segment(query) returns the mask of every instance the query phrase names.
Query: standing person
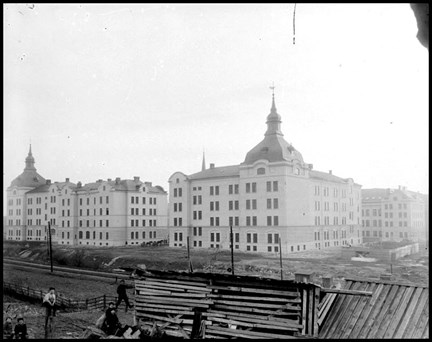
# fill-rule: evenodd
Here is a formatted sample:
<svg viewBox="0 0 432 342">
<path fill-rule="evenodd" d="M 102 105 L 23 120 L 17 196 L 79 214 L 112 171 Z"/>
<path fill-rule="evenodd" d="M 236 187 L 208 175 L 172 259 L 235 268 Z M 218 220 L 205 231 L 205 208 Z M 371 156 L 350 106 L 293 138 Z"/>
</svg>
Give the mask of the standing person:
<svg viewBox="0 0 432 342">
<path fill-rule="evenodd" d="M 3 339 L 13 339 L 14 334 L 13 332 L 12 319 L 11 317 L 7 317 L 5 322 L 3 326 Z"/>
<path fill-rule="evenodd" d="M 48 292 L 44 297 L 43 302 L 43 306 L 47 307 L 46 308 L 45 327 L 47 326 L 48 320 L 52 313 L 53 318 L 54 316 L 55 318 L 56 308 L 56 299 L 55 288 L 51 286 Z"/>
<path fill-rule="evenodd" d="M 123 299 L 125 301 L 126 307 L 125 312 L 127 312 L 128 308 L 132 308 L 133 306 L 134 305 L 130 305 L 126 291 L 127 288 L 132 288 L 134 287 L 130 285 L 126 285 L 124 280 L 121 280 L 119 285 L 117 289 L 118 299 L 116 305 L 116 309 L 117 309 Z"/>
<path fill-rule="evenodd" d="M 113 307 L 108 309 L 106 313 L 106 317 L 101 329 L 102 330 L 108 335 L 115 335 L 117 331 L 117 330 L 121 328 L 121 324 L 116 314 L 116 309 Z"/>
<path fill-rule="evenodd" d="M 25 325 L 23 317 L 18 317 L 17 321 L 18 321 L 17 325 L 16 325 L 14 330 L 15 338 L 18 339 L 28 339 L 27 328 L 26 323 Z"/>
</svg>

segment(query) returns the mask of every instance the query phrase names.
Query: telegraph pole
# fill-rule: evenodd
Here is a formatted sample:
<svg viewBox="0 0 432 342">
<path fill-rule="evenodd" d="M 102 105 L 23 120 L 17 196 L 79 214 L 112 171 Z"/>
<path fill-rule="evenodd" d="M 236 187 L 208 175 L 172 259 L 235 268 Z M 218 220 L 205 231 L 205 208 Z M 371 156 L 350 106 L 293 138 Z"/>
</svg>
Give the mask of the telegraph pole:
<svg viewBox="0 0 432 342">
<path fill-rule="evenodd" d="M 48 225 L 49 242 L 50 259 L 51 269 L 51 273 L 53 273 L 53 263 L 52 250 L 52 246 L 51 229 L 51 224 L 49 220 Z"/>
<path fill-rule="evenodd" d="M 279 241 L 279 245 L 280 261 L 280 266 L 281 280 L 283 280 L 283 275 L 282 260 L 282 253 L 281 244 L 281 240 L 280 236 L 278 237 Z"/>
<path fill-rule="evenodd" d="M 190 249 L 189 236 L 187 236 L 187 252 L 189 265 L 189 269 L 190 273 L 193 273 L 193 269 L 190 257 Z"/>
<path fill-rule="evenodd" d="M 233 243 L 234 243 L 233 239 L 233 235 L 232 226 L 230 226 L 230 233 L 231 249 L 231 272 L 233 276 L 234 274 L 234 257 L 233 248 L 234 250 Z"/>
</svg>

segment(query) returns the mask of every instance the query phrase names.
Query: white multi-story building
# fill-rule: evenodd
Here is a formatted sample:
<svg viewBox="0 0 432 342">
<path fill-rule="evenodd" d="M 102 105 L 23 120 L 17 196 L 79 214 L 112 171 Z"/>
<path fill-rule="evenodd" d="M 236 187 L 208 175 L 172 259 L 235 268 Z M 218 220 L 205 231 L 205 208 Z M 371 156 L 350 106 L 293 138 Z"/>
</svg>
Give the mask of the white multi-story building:
<svg viewBox="0 0 432 342">
<path fill-rule="evenodd" d="M 167 220 L 167 194 L 161 186 L 154 186 L 149 182 L 141 182 L 138 176 L 131 180 L 114 179 L 102 180 L 84 185 L 71 183 L 68 178 L 63 182 L 53 182 L 45 179 L 36 172 L 35 162 L 30 149 L 24 172 L 13 181 L 7 191 L 8 209 L 6 221 L 6 239 L 10 240 L 33 241 L 46 240 L 46 228 L 49 221 L 51 226 L 53 241 L 67 245 L 106 246 L 136 245 L 146 242 L 159 241 L 168 239 Z"/>
<path fill-rule="evenodd" d="M 233 228 L 234 248 L 242 251 L 279 252 L 279 237 L 284 253 L 312 249 L 319 249 L 333 246 L 356 245 L 362 242 L 360 219 L 361 207 L 361 186 L 349 178 L 343 179 L 332 174 L 312 170 L 312 165 L 304 162 L 301 154 L 290 144 L 286 142 L 281 131 L 281 116 L 277 113 L 273 95 L 271 112 L 267 117 L 267 129 L 264 139 L 246 154 L 245 160 L 239 165 L 216 167 L 212 164 L 207 170 L 203 164 L 202 171 L 189 175 L 176 171 L 169 179 L 169 216 L 170 246 L 175 247 L 186 246 L 188 236 L 191 247 L 216 248 L 229 249 L 230 245 L 229 226 Z"/>
<path fill-rule="evenodd" d="M 426 214 L 427 208 L 425 204 L 425 196 L 419 193 L 407 190 L 406 187 L 399 186 L 398 189 L 380 189 L 378 188 L 362 190 L 362 221 L 364 241 L 400 241 L 405 240 L 418 241 L 426 241 L 427 237 L 427 231 Z"/>
</svg>

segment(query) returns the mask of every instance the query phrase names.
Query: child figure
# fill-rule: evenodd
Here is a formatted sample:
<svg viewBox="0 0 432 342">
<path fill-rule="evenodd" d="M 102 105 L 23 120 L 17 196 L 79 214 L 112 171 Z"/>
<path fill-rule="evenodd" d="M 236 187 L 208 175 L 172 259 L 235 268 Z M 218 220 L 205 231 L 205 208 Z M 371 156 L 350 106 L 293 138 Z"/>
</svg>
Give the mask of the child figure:
<svg viewBox="0 0 432 342">
<path fill-rule="evenodd" d="M 14 331 L 16 340 L 17 339 L 28 339 L 27 328 L 23 317 L 18 317 L 17 322 L 18 320 L 17 326 L 16 324 Z"/>
<path fill-rule="evenodd" d="M 14 334 L 13 332 L 12 319 L 11 317 L 7 317 L 5 322 L 3 326 L 3 338 L 6 339 L 13 339 Z"/>
<path fill-rule="evenodd" d="M 52 313 L 53 318 L 54 316 L 55 318 L 56 308 L 56 299 L 55 288 L 51 287 L 48 292 L 44 297 L 43 302 L 43 306 L 47 307 L 46 308 L 45 328 L 47 326 L 48 320 Z"/>
</svg>

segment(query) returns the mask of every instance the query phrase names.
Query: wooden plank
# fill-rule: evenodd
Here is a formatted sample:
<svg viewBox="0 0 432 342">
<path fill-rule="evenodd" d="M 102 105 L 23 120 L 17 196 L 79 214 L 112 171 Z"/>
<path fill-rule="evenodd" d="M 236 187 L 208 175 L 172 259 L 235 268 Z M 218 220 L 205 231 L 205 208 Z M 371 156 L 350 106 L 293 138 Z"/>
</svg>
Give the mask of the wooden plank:
<svg viewBox="0 0 432 342">
<path fill-rule="evenodd" d="M 218 286 L 208 286 L 208 288 L 213 289 L 223 290 L 226 291 L 230 291 L 246 293 L 259 293 L 271 295 L 275 295 L 285 297 L 299 297 L 299 293 L 297 292 L 280 291 L 276 290 L 261 289 L 242 287 L 226 286 L 228 287 Z"/>
<path fill-rule="evenodd" d="M 413 335 L 413 338 L 420 338 L 423 334 L 423 332 L 428 323 L 429 313 L 429 297 L 427 301 L 427 302 L 422 312 L 420 319 L 416 325 Z"/>
<path fill-rule="evenodd" d="M 274 338 L 283 339 L 296 338 L 289 334 L 284 334 L 268 333 L 253 331 L 226 328 L 217 326 L 207 326 L 206 331 L 212 334 L 216 334 L 217 333 L 222 334 L 228 336 L 232 336 L 248 338 L 256 338 L 260 339 L 265 338 Z"/>
<path fill-rule="evenodd" d="M 298 320 L 294 320 L 285 318 L 276 317 L 272 315 L 268 315 L 268 314 L 264 315 L 259 313 L 251 314 L 247 314 L 242 312 L 222 311 L 211 309 L 209 309 L 207 313 L 203 313 L 203 315 L 208 314 L 214 314 L 222 316 L 220 317 L 225 317 L 228 315 L 232 316 L 236 316 L 248 318 L 257 318 L 270 321 L 274 321 L 292 323 L 298 323 Z"/>
<path fill-rule="evenodd" d="M 404 294 L 407 288 L 406 286 L 393 285 L 397 289 L 390 292 L 387 299 L 384 303 L 380 311 L 378 316 L 373 321 L 370 328 L 365 337 L 371 336 L 384 335 L 386 329 L 391 322 L 392 314 L 396 309 L 398 305 L 400 300 Z"/>
<path fill-rule="evenodd" d="M 162 283 L 150 281 L 145 281 L 144 284 L 140 284 L 140 286 L 152 286 L 158 288 L 165 289 L 171 289 L 176 291 L 193 290 L 201 292 L 211 292 L 211 289 L 207 288 L 208 287 L 196 286 L 184 285 L 178 284 Z"/>
<path fill-rule="evenodd" d="M 193 286 L 197 286 L 206 287 L 207 285 L 207 283 L 200 281 L 188 281 L 169 279 L 165 279 L 154 277 L 146 277 L 145 280 L 138 280 L 137 282 L 149 281 L 166 283 L 173 284 L 189 285 Z"/>
<path fill-rule="evenodd" d="M 307 289 L 308 295 L 308 315 L 307 332 L 307 336 L 311 336 L 313 335 L 314 315 L 314 304 L 313 306 L 314 298 L 314 293 L 313 288 L 309 288 Z M 305 324 L 303 321 L 302 324 Z"/>
<path fill-rule="evenodd" d="M 174 309 L 186 311 L 191 311 L 194 309 L 191 307 L 182 306 L 174 305 L 168 305 L 166 302 L 165 305 L 153 303 L 146 303 L 144 304 L 136 305 L 136 307 L 144 308 L 149 307 L 165 309 Z"/>
<path fill-rule="evenodd" d="M 414 312 L 411 317 L 410 322 L 407 327 L 403 335 L 403 338 L 412 338 L 416 325 L 418 322 L 426 304 L 429 296 L 429 290 L 427 289 L 422 288 L 422 292 L 416 308 L 415 308 Z"/>
<path fill-rule="evenodd" d="M 355 308 L 359 301 L 361 297 L 358 296 L 342 295 L 344 297 L 344 301 L 343 306 L 339 310 L 338 318 L 333 326 L 329 332 L 329 338 L 339 338 L 339 336 L 342 332 L 343 327 L 349 318 L 351 313 Z M 363 289 L 367 287 L 368 283 L 358 282 L 352 284 L 351 289 L 357 291 Z"/>
<path fill-rule="evenodd" d="M 197 299 L 186 299 L 180 298 L 164 297 L 160 296 L 156 297 L 152 296 L 140 296 L 135 299 L 137 301 L 146 301 L 148 300 L 159 301 L 163 302 L 164 301 L 189 304 L 195 304 L 193 303 L 200 304 L 211 304 L 215 303 L 212 300 L 208 299 L 201 299 L 203 300 Z"/>
<path fill-rule="evenodd" d="M 244 317 L 237 314 L 238 315 L 225 314 L 225 318 L 228 319 L 243 321 L 254 323 L 258 323 L 268 325 L 280 326 L 284 327 L 284 326 L 298 329 L 302 329 L 302 325 L 297 323 L 296 321 L 289 320 L 285 320 L 285 322 L 277 321 L 269 319 L 261 319 L 257 317 L 254 318 L 250 317 Z M 213 317 L 220 318 L 224 318 L 224 317 L 220 317 L 220 314 L 216 313 L 217 314 L 212 313 L 208 313 L 204 316 L 207 316 L 210 321 Z"/>
<path fill-rule="evenodd" d="M 259 309 L 255 308 L 245 307 L 240 307 L 225 305 L 220 304 L 216 304 L 215 303 L 214 308 L 219 309 L 224 309 L 236 311 L 247 312 L 253 312 L 266 314 L 283 315 L 289 315 L 293 314 L 289 312 L 285 312 L 281 310 L 275 310 L 277 311 Z M 302 309 L 297 308 L 295 310 L 299 311 Z"/>
<path fill-rule="evenodd" d="M 346 339 L 351 338 L 351 334 L 353 330 L 357 325 L 360 317 L 367 304 L 371 299 L 371 298 L 367 296 L 363 296 L 358 298 L 359 301 L 353 312 L 349 314 L 349 318 L 346 324 L 345 328 L 342 329 L 342 333 L 340 336 L 341 339 Z M 369 283 L 367 289 L 369 291 L 376 292 L 380 284 L 373 283 Z"/>
<path fill-rule="evenodd" d="M 167 317 L 150 314 L 144 313 L 137 313 L 137 317 L 141 318 L 139 319 L 143 319 L 142 317 L 150 318 L 152 319 L 156 319 L 160 321 L 163 321 L 178 324 L 192 324 L 193 320 L 191 319 L 175 319 Z"/>
<path fill-rule="evenodd" d="M 350 338 L 358 338 L 358 336 L 361 332 L 366 326 L 368 327 L 371 321 L 369 318 L 373 314 L 373 310 L 382 305 L 384 301 L 391 289 L 388 285 L 386 285 L 379 283 L 377 288 L 374 293 L 372 297 L 366 297 L 366 304 L 350 334 Z"/>
<path fill-rule="evenodd" d="M 348 295 L 365 296 L 372 296 L 372 292 L 366 291 L 360 291 L 341 289 L 329 289 L 323 288 L 322 291 L 326 293 L 332 293 Z"/>
<path fill-rule="evenodd" d="M 214 300 L 214 303 L 217 304 L 223 304 L 239 306 L 254 307 L 264 308 L 283 309 L 287 306 L 283 305 L 277 304 L 268 304 L 252 303 L 236 301 L 220 300 Z"/>
<path fill-rule="evenodd" d="M 314 337 L 318 337 L 319 330 L 318 319 L 319 319 L 318 314 L 318 307 L 320 296 L 320 289 L 319 287 L 315 287 L 314 290 L 314 304 L 313 313 L 314 317 L 313 330 L 313 335 Z"/>
<path fill-rule="evenodd" d="M 247 301 L 260 301 L 277 302 L 290 303 L 291 301 L 295 301 L 295 303 L 298 303 L 302 300 L 292 300 L 275 297 L 270 297 L 250 296 L 239 296 L 235 295 L 215 294 L 211 294 L 207 296 L 210 298 L 223 299 L 239 299 Z"/>
<path fill-rule="evenodd" d="M 327 315 L 327 314 L 332 306 L 333 303 L 336 298 L 337 294 L 328 294 L 329 297 L 326 304 L 319 313 L 319 315 L 318 324 L 321 326 Z"/>
<path fill-rule="evenodd" d="M 404 306 L 404 310 L 402 313 L 403 316 L 400 319 L 400 321 L 396 328 L 396 331 L 392 334 L 392 338 L 396 338 L 398 339 L 402 338 L 402 337 L 410 322 L 412 323 L 413 314 L 415 309 L 417 308 L 417 304 L 421 294 L 424 290 L 421 288 L 415 288 L 415 291 L 411 298 L 409 298 L 409 306 L 407 302 Z"/>
<path fill-rule="evenodd" d="M 139 312 L 157 312 L 171 314 L 191 315 L 193 315 L 193 313 L 192 311 L 188 311 L 171 309 L 164 309 L 148 307 L 136 307 L 136 311 Z"/>
<path fill-rule="evenodd" d="M 298 328 L 295 328 L 287 326 L 271 325 L 267 324 L 255 323 L 250 323 L 238 320 L 239 319 L 228 319 L 216 317 L 212 317 L 211 320 L 214 324 L 214 322 L 219 322 L 229 324 L 246 327 L 255 328 L 268 329 L 273 330 L 277 330 L 298 331 Z"/>
<path fill-rule="evenodd" d="M 330 336 L 333 339 L 339 339 L 342 333 L 347 332 L 347 326 L 349 321 L 352 317 L 353 313 L 358 311 L 357 306 L 360 300 L 366 297 L 360 296 L 348 296 L 344 295 L 346 299 L 345 300 L 346 307 L 340 313 L 339 319 L 334 331 Z M 352 290 L 353 288 L 357 291 L 368 289 L 369 283 L 365 282 L 357 282 L 353 284 Z"/>
<path fill-rule="evenodd" d="M 339 316 L 338 314 L 342 307 L 344 301 L 346 297 L 344 296 L 337 296 L 331 310 L 330 310 L 328 315 L 327 322 L 322 328 L 320 334 L 320 338 L 328 338 L 331 330 L 332 329 L 334 324 L 337 324 L 337 320 Z M 350 288 L 352 284 L 352 282 L 346 282 L 346 288 Z"/>
<path fill-rule="evenodd" d="M 429 337 L 429 317 L 426 322 L 425 327 L 423 331 L 423 333 L 421 337 L 423 339 L 428 339 Z"/>
<path fill-rule="evenodd" d="M 161 296 L 167 296 L 167 295 L 175 297 L 194 298 L 211 298 L 211 295 L 204 293 L 191 293 L 187 292 L 183 293 L 164 291 L 161 294 L 159 291 L 155 292 L 144 290 L 140 290 L 139 295 L 143 295 L 156 296 L 154 297 Z"/>
<path fill-rule="evenodd" d="M 305 334 L 306 336 L 307 322 L 307 299 L 308 301 L 307 290 L 305 289 L 303 289 L 302 300 L 302 310 L 301 323 L 303 326 L 301 334 L 304 336 Z"/>
</svg>

